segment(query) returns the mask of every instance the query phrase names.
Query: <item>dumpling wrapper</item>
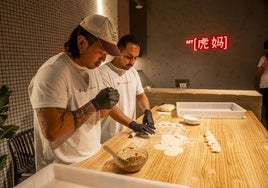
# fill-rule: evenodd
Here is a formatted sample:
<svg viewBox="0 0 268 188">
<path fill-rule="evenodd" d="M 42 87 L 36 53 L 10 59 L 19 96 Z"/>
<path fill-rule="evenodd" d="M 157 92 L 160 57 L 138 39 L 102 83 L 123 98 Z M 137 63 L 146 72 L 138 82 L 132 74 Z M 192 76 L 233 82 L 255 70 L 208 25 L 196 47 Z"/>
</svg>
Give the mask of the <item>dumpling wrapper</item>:
<svg viewBox="0 0 268 188">
<path fill-rule="evenodd" d="M 184 149 L 182 147 L 178 147 L 174 148 L 175 147 L 171 147 L 164 151 L 164 154 L 170 156 L 175 156 L 181 153 L 183 153 Z"/>
</svg>

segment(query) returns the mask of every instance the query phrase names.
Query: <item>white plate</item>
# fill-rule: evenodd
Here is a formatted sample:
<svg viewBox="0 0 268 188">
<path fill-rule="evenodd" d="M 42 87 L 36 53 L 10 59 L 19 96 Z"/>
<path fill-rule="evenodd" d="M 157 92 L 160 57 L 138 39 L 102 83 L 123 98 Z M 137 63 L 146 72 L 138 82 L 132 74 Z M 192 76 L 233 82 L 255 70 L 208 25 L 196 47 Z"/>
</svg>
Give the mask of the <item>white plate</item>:
<svg viewBox="0 0 268 188">
<path fill-rule="evenodd" d="M 200 115 L 184 115 L 183 117 L 185 122 L 188 124 L 193 125 L 197 125 L 201 123 L 202 116 Z"/>
</svg>

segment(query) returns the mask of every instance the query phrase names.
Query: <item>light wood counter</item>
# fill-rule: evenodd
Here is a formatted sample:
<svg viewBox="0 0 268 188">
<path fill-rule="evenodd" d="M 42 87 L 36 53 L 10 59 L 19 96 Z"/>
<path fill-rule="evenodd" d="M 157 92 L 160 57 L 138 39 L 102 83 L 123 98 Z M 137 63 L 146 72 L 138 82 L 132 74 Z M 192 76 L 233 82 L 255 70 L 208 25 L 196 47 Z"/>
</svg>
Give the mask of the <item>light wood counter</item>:
<svg viewBox="0 0 268 188">
<path fill-rule="evenodd" d="M 148 139 L 138 138 L 140 137 L 128 138 L 131 130 L 126 128 L 104 144 L 109 145 L 113 150 L 117 151 L 126 147 L 135 145 L 144 149 L 149 153 L 149 158 L 146 164 L 139 172 L 131 174 L 126 174 L 118 170 L 112 163 L 112 156 L 102 149 L 96 154 L 88 159 L 75 164 L 75 166 L 102 171 L 121 174 L 153 180 L 186 185 L 190 187 L 224 187 L 228 188 L 233 187 L 245 187 L 264 188 L 268 187 L 268 132 L 251 111 L 246 111 L 246 119 L 203 119 L 200 125 L 194 126 L 185 125 L 182 132 L 192 142 L 184 147 L 184 152 L 176 156 L 166 156 L 162 151 L 154 149 L 154 145 L 158 143 L 161 138 L 161 134 L 177 131 L 176 129 L 169 127 L 158 127 L 155 134 Z M 210 130 L 222 147 L 221 153 L 212 153 L 207 145 L 204 141 L 204 135 L 206 130 Z M 176 109 L 170 114 L 157 113 L 156 107 L 152 109 L 155 123 L 163 121 L 175 122 L 179 122 L 183 123 L 183 119 L 176 117 Z M 138 121 L 142 120 L 139 117 Z"/>
<path fill-rule="evenodd" d="M 145 88 L 145 92 L 149 99 L 150 103 L 152 107 L 166 103 L 176 104 L 176 102 L 234 102 L 247 110 L 253 111 L 253 112 L 259 120 L 261 120 L 262 104 L 262 95 L 258 91 L 254 90 L 233 90 L 211 89 L 194 89 L 164 88 L 150 88 L 149 90 Z M 137 118 L 142 114 L 138 106 L 137 109 Z"/>
</svg>

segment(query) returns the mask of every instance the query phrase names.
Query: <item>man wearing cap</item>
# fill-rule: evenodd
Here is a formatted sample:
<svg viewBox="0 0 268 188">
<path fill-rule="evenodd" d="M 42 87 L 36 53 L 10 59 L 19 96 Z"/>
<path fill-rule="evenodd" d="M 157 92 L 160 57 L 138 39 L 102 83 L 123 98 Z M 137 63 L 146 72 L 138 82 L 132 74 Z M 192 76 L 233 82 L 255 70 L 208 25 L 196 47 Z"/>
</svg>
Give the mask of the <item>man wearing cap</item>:
<svg viewBox="0 0 268 188">
<path fill-rule="evenodd" d="M 100 139 L 101 133 L 100 118 L 106 116 L 117 103 L 119 99 L 119 95 L 117 90 L 110 87 L 104 88 L 98 69 L 95 69 L 105 60 L 107 53 L 113 56 L 119 56 L 121 51 L 116 47 L 117 39 L 117 33 L 109 19 L 103 16 L 97 15 L 93 15 L 87 17 L 74 29 L 65 45 L 65 52 L 62 52 L 48 59 L 39 69 L 29 85 L 28 90 L 32 106 L 34 110 L 35 151 L 36 155 L 36 167 L 38 171 L 50 163 L 57 162 L 67 164 L 75 163 L 88 157 L 96 153 L 101 148 Z"/>
</svg>

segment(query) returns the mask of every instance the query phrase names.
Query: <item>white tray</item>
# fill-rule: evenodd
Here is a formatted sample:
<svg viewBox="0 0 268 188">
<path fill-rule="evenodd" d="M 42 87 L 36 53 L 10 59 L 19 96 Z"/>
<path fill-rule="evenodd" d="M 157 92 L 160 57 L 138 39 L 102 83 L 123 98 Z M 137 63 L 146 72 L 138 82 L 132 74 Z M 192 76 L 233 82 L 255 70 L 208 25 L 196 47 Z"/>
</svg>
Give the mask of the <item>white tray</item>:
<svg viewBox="0 0 268 188">
<path fill-rule="evenodd" d="M 154 181 L 122 175 L 115 174 L 106 172 L 92 170 L 73 166 L 55 163 L 49 165 L 43 169 L 21 183 L 15 187 L 18 188 L 63 188 L 61 187 L 68 188 L 141 188 L 145 187 L 152 188 L 187 188 L 187 186 L 176 184 L 166 183 L 158 181 Z"/>
<path fill-rule="evenodd" d="M 246 110 L 240 106 L 235 103 L 231 102 L 176 102 L 176 106 L 177 112 L 178 117 L 182 117 L 185 115 L 193 114 L 200 115 L 204 118 L 245 118 L 245 114 Z"/>
</svg>

